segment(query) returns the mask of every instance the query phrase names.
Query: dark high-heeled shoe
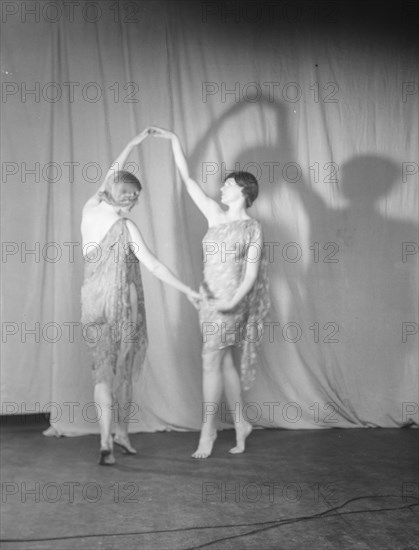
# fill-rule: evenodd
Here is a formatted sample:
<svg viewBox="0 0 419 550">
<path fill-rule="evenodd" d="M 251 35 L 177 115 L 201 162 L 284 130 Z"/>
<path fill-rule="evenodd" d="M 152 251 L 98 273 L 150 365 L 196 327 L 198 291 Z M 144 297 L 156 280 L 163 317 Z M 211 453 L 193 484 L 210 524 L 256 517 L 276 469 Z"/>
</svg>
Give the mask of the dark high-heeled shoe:
<svg viewBox="0 0 419 550">
<path fill-rule="evenodd" d="M 100 450 L 99 458 L 98 463 L 101 465 L 111 465 L 115 464 L 115 459 L 111 448 L 107 447 L 101 447 Z"/>
</svg>

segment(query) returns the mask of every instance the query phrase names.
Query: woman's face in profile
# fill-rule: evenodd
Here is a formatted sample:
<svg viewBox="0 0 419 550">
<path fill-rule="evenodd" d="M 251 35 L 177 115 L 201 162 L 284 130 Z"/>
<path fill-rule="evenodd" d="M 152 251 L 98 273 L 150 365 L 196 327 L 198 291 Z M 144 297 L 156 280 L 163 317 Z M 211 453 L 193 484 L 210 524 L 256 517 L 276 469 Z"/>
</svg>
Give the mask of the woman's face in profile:
<svg viewBox="0 0 419 550">
<path fill-rule="evenodd" d="M 224 183 L 221 189 L 221 202 L 225 204 L 229 204 L 234 201 L 243 196 L 242 193 L 242 189 L 236 182 L 234 178 L 228 178 Z"/>
</svg>

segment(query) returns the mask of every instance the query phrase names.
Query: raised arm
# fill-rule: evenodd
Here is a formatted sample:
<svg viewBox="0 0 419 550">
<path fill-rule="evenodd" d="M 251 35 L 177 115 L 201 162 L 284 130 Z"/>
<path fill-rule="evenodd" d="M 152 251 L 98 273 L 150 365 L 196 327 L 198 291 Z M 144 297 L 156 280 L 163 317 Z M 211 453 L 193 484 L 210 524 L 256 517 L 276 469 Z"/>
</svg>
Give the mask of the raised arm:
<svg viewBox="0 0 419 550">
<path fill-rule="evenodd" d="M 95 194 L 86 202 L 84 208 L 93 206 L 97 206 L 100 202 L 99 193 L 105 191 L 107 187 L 107 183 L 110 177 L 115 175 L 118 171 L 123 169 L 124 165 L 130 154 L 133 148 L 141 143 L 149 134 L 148 128 L 144 130 L 127 144 L 121 153 L 113 163 L 106 174 L 100 186 L 97 190 Z"/>
<path fill-rule="evenodd" d="M 188 192 L 191 198 L 204 215 L 209 221 L 223 212 L 218 203 L 211 198 L 205 193 L 197 182 L 190 177 L 188 167 L 180 141 L 177 135 L 170 131 L 155 127 L 150 127 L 149 131 L 151 136 L 164 138 L 170 140 L 172 145 L 172 149 L 176 165 Z"/>
<path fill-rule="evenodd" d="M 131 220 L 127 220 L 127 225 L 131 238 L 131 242 L 133 245 L 133 251 L 139 260 L 154 276 L 173 287 L 186 294 L 189 299 L 195 304 L 200 300 L 200 295 L 189 287 L 181 282 L 168 268 L 157 259 L 147 246 L 138 228 Z"/>
</svg>

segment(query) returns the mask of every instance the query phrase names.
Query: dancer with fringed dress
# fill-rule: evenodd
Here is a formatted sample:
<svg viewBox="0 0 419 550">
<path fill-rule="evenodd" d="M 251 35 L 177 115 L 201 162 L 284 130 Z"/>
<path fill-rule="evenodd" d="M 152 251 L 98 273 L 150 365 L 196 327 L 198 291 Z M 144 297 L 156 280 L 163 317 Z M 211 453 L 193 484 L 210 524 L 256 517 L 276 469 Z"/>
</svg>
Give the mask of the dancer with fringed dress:
<svg viewBox="0 0 419 550">
<path fill-rule="evenodd" d="M 83 209 L 81 228 L 85 265 L 85 275 L 81 292 L 82 320 L 85 331 L 85 338 L 91 350 L 93 360 L 92 369 L 94 384 L 94 400 L 97 406 L 101 438 L 99 461 L 101 465 L 115 464 L 113 449 L 115 443 L 126 453 L 135 454 L 136 450 L 131 445 L 128 434 L 128 424 L 131 408 L 133 378 L 138 376 L 145 357 L 148 341 L 144 295 L 140 267 L 140 261 L 156 277 L 186 294 L 193 303 L 200 299 L 200 295 L 181 282 L 149 250 L 136 224 L 125 216 L 137 204 L 142 187 L 140 182 L 132 173 L 111 168 L 95 195 L 88 200 Z M 129 143 L 115 162 L 116 167 L 124 165 L 132 149 L 143 141 L 149 134 L 147 128 Z M 113 438 L 111 433 L 113 416 L 111 411 L 115 412 L 116 430 Z"/>
<path fill-rule="evenodd" d="M 236 437 L 236 445 L 228 452 L 235 454 L 244 452 L 246 439 L 252 431 L 252 426 L 243 416 L 243 403 L 241 389 L 249 389 L 255 378 L 257 359 L 257 349 L 263 335 L 263 320 L 268 312 L 270 304 L 268 291 L 267 260 L 264 251 L 261 223 L 250 217 L 247 210 L 258 196 L 258 183 L 255 177 L 247 172 L 235 172 L 228 175 L 221 190 L 221 202 L 229 208 L 225 211 L 218 203 L 205 194 L 199 185 L 190 177 L 186 160 L 178 137 L 168 130 L 152 127 L 149 132 L 155 137 L 170 139 L 176 164 L 189 195 L 207 219 L 209 228 L 203 240 L 204 280 L 200 289 L 202 299 L 198 306 L 203 343 L 202 355 L 203 363 L 203 412 L 217 410 L 224 389 L 230 410 L 236 411 L 239 407 L 239 414 L 233 414 Z M 207 458 L 211 454 L 217 433 L 215 414 L 204 415 L 197 451 L 191 456 L 195 458 Z M 234 361 L 239 354 L 240 369 L 236 369 Z"/>
</svg>

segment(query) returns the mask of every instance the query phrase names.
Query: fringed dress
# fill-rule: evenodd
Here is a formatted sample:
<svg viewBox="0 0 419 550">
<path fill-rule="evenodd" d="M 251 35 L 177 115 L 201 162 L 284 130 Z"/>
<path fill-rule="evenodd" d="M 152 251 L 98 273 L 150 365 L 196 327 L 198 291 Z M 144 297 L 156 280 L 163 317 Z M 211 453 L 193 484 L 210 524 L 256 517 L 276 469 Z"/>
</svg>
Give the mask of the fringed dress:
<svg viewBox="0 0 419 550">
<path fill-rule="evenodd" d="M 103 382 L 107 384 L 116 398 L 122 393 L 125 400 L 130 398 L 133 377 L 138 376 L 146 354 L 148 342 L 143 287 L 139 262 L 130 245 L 130 235 L 125 218 L 120 218 L 111 227 L 101 242 L 86 248 L 84 280 L 81 291 L 82 318 L 84 338 L 90 348 L 93 360 L 92 369 L 94 383 Z"/>
<path fill-rule="evenodd" d="M 206 354 L 235 344 L 241 348 L 240 373 L 243 390 L 249 389 L 255 379 L 257 363 L 257 352 L 263 336 L 263 320 L 268 312 L 270 305 L 267 270 L 267 260 L 264 248 L 257 243 L 260 238 L 263 244 L 261 223 L 254 219 L 244 219 L 220 224 L 209 228 L 203 240 L 203 270 L 204 280 L 200 288 L 203 298 L 199 312 L 200 324 L 203 343 L 202 353 Z M 257 279 L 252 289 L 233 310 L 226 312 L 217 311 L 210 303 L 210 299 L 231 300 L 244 277 L 247 263 L 260 259 Z"/>
</svg>

